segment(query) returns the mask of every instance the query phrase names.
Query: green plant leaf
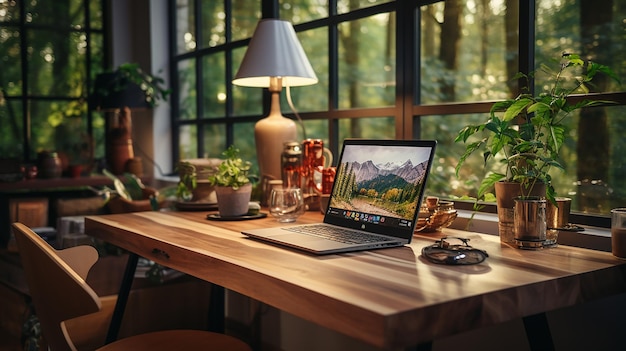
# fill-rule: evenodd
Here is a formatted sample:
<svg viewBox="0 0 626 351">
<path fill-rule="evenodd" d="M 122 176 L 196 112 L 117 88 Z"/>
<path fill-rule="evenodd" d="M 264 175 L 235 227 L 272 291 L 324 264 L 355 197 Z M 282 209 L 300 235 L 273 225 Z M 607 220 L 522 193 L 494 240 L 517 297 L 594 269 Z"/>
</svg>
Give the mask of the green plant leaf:
<svg viewBox="0 0 626 351">
<path fill-rule="evenodd" d="M 527 107 L 534 103 L 534 100 L 530 98 L 522 98 L 515 101 L 505 112 L 503 116 L 503 121 L 509 121 L 521 114 Z"/>
<path fill-rule="evenodd" d="M 485 178 L 484 178 L 479 187 L 477 196 L 479 200 L 480 199 L 483 198 L 487 191 L 493 188 L 495 183 L 502 180 L 506 177 L 504 174 L 494 173 L 492 173 Z"/>
<path fill-rule="evenodd" d="M 482 140 L 472 143 L 467 146 L 465 151 L 459 160 L 456 167 L 455 168 L 455 173 L 457 177 L 459 176 L 459 172 L 462 165 L 469 156 L 475 151 L 480 148 L 482 144 L 486 141 L 486 139 L 482 139 Z"/>
<path fill-rule="evenodd" d="M 231 187 L 236 190 L 243 185 L 250 183 L 254 176 L 250 175 L 251 164 L 249 161 L 245 161 L 239 158 L 239 149 L 237 149 L 232 145 L 222 153 L 226 158 L 218 167 L 216 173 L 208 177 L 209 182 L 213 185 Z"/>
</svg>

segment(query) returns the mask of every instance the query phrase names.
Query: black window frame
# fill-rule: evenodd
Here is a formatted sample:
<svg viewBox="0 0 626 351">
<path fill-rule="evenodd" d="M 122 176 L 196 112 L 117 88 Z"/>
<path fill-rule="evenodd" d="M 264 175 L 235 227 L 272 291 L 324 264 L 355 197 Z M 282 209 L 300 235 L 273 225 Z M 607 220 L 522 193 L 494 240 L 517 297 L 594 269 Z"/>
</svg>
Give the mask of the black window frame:
<svg viewBox="0 0 626 351">
<path fill-rule="evenodd" d="M 336 155 L 341 144 L 337 132 L 340 119 L 390 115 L 396 118 L 396 139 L 420 138 L 420 120 L 421 116 L 478 113 L 488 113 L 494 102 L 482 101 L 474 103 L 446 103 L 422 105 L 415 96 L 420 84 L 419 77 L 414 71 L 420 67 L 419 36 L 420 15 L 419 10 L 423 6 L 439 2 L 434 0 L 401 0 L 386 2 L 343 14 L 333 13 L 337 0 L 329 0 L 330 13 L 328 17 L 294 25 L 296 32 L 322 27 L 329 27 L 329 78 L 328 105 L 326 110 L 311 112 L 300 112 L 300 117 L 304 120 L 327 119 L 329 127 L 328 136 L 331 151 Z M 337 88 L 337 51 L 333 49 L 337 40 L 337 24 L 345 21 L 349 21 L 388 11 L 395 11 L 397 15 L 396 42 L 396 105 L 388 107 L 342 110 L 337 107 L 338 95 Z M 194 57 L 198 60 L 205 54 L 222 51 L 227 52 L 248 45 L 249 39 L 229 42 L 227 34 L 227 43 L 216 47 L 204 48 L 181 54 L 176 54 L 176 31 L 175 0 L 170 0 L 171 25 L 170 38 L 171 60 L 170 65 L 171 79 L 174 95 L 172 99 L 172 158 L 174 166 L 178 162 L 179 148 L 178 129 L 185 125 L 198 125 L 198 157 L 202 157 L 204 150 L 202 143 L 202 126 L 206 124 L 226 124 L 227 144 L 234 143 L 233 126 L 238 123 L 254 122 L 264 117 L 269 110 L 270 96 L 268 92 L 264 91 L 263 114 L 231 118 L 232 102 L 223 118 L 200 119 L 182 121 L 177 119 L 177 65 L 179 61 Z M 535 49 L 535 39 L 536 1 L 519 1 L 519 49 L 518 72 L 530 72 L 534 69 Z M 605 227 L 609 226 L 611 219 L 604 215 L 571 214 L 575 223 Z M 261 0 L 259 4 L 263 18 L 279 18 L 279 0 Z M 617 105 L 626 105 L 626 91 L 609 93 L 595 94 L 598 99 L 615 101 Z M 472 209 L 473 201 L 457 201 L 459 208 Z M 228 96 L 232 91 L 231 76 L 226 83 Z M 485 211 L 495 213 L 495 205 L 486 205 Z M 197 9 L 201 5 L 201 0 L 193 0 Z M 224 0 L 225 8 L 228 12 L 230 1 Z M 201 28 L 200 18 L 196 18 L 196 27 Z M 226 65 L 233 65 L 228 56 Z M 231 66 L 226 66 L 227 72 L 231 72 Z M 198 84 L 198 96 L 202 95 Z M 286 112 L 285 116 L 293 116 Z"/>
<path fill-rule="evenodd" d="M 37 160 L 33 159 L 36 152 L 32 146 L 31 116 L 29 112 L 29 104 L 38 101 L 88 101 L 89 89 L 85 91 L 82 96 L 76 97 L 61 95 L 38 95 L 29 93 L 28 76 L 29 63 L 27 50 L 29 46 L 28 35 L 24 35 L 30 30 L 51 30 L 67 33 L 68 37 L 73 33 L 84 33 L 86 37 L 86 70 L 85 75 L 87 79 L 86 83 L 88 88 L 92 87 L 92 81 L 96 72 L 102 72 L 104 68 L 109 66 L 110 58 L 110 37 L 109 32 L 110 20 L 110 3 L 106 0 L 81 0 L 84 4 L 84 8 L 85 28 L 74 28 L 67 24 L 56 23 L 43 25 L 29 22 L 25 2 L 17 1 L 19 8 L 19 17 L 16 21 L 0 23 L 0 27 L 15 28 L 20 34 L 20 58 L 22 87 L 20 95 L 9 95 L 3 94 L 3 98 L 8 102 L 19 102 L 22 109 L 22 152 L 19 158 L 23 163 L 31 163 Z M 92 42 L 91 38 L 94 32 L 102 35 L 103 40 L 102 51 L 103 49 L 102 67 L 94 67 L 91 48 Z M 98 1 L 102 10 L 102 28 L 91 28 L 91 8 L 90 3 Z M 94 136 L 92 109 L 88 108 L 86 117 L 87 133 L 90 137 Z"/>
</svg>

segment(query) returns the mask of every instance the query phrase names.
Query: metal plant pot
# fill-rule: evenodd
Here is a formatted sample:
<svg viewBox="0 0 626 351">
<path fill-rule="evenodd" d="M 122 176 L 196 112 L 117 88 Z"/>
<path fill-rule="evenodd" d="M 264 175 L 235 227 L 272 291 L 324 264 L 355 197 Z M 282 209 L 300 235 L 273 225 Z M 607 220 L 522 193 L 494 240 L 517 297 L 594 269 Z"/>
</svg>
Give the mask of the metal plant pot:
<svg viewBox="0 0 626 351">
<path fill-rule="evenodd" d="M 519 197 L 515 199 L 514 216 L 514 226 L 515 244 L 520 248 L 527 248 L 529 249 L 542 248 L 546 239 L 546 202 L 545 198 L 535 197 L 531 197 L 523 198 Z"/>
<path fill-rule="evenodd" d="M 514 207 L 515 203 L 514 199 L 522 195 L 521 192 L 520 183 L 510 182 L 495 182 L 495 193 L 497 202 L 498 224 L 499 234 L 501 243 L 515 245 L 514 222 Z M 544 184 L 536 184 L 533 189 L 532 194 L 530 195 L 544 197 L 546 192 L 546 188 Z"/>
</svg>

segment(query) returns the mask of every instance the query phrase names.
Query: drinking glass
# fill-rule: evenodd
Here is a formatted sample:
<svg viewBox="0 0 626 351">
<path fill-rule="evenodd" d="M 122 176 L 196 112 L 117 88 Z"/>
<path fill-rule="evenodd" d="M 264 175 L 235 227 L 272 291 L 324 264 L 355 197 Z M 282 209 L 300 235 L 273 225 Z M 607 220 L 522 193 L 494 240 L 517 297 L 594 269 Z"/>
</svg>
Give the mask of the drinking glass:
<svg viewBox="0 0 626 351">
<path fill-rule="evenodd" d="M 272 189 L 270 197 L 270 204 L 269 213 L 273 216 L 280 222 L 284 223 L 295 222 L 297 218 L 304 213 L 304 202 L 302 192 L 300 188 L 276 188 L 278 187 Z"/>
<path fill-rule="evenodd" d="M 619 258 L 626 259 L 626 208 L 616 208 L 611 210 L 611 236 L 612 254 Z"/>
</svg>

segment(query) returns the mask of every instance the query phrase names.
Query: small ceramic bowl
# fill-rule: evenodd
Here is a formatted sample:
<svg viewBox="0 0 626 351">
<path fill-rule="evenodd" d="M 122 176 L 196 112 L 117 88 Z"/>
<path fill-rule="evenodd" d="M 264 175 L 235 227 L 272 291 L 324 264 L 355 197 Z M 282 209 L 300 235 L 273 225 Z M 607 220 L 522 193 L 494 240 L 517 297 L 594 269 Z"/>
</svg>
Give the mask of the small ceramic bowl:
<svg viewBox="0 0 626 351">
<path fill-rule="evenodd" d="M 441 201 L 437 199 L 436 201 L 430 197 L 421 206 L 415 231 L 424 232 L 435 232 L 439 231 L 443 228 L 450 226 L 457 216 L 457 211 L 454 207 L 454 203 L 450 201 Z"/>
</svg>

